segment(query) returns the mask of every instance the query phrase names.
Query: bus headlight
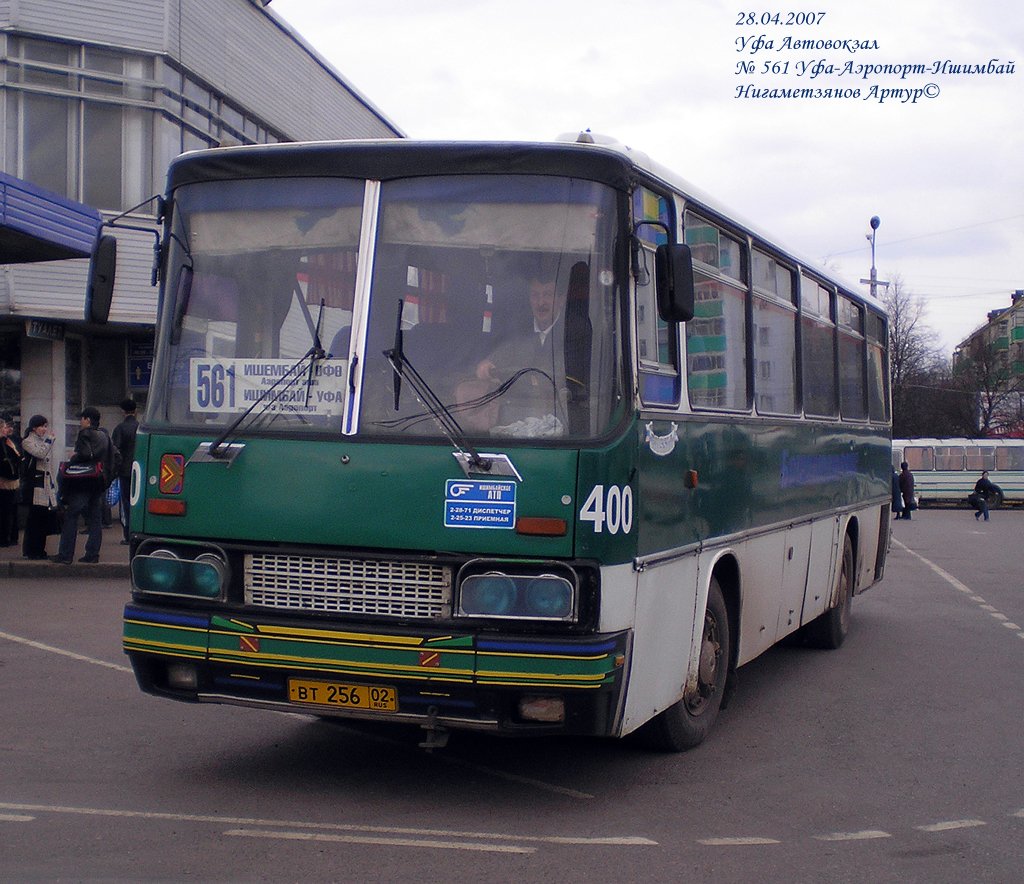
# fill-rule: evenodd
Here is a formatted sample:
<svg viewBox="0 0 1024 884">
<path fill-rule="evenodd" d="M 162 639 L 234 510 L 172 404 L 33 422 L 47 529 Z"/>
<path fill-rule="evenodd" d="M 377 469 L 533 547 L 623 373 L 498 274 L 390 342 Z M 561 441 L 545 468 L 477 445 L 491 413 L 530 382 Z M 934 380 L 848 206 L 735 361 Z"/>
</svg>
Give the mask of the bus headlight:
<svg viewBox="0 0 1024 884">
<path fill-rule="evenodd" d="M 463 581 L 460 599 L 460 611 L 468 616 L 508 616 L 515 606 L 517 590 L 514 580 L 506 575 L 496 572 L 472 576 Z"/>
<path fill-rule="evenodd" d="M 552 575 L 543 575 L 530 581 L 525 588 L 526 607 L 536 616 L 562 620 L 571 615 L 573 607 L 573 589 L 571 584 L 563 578 Z"/>
<path fill-rule="evenodd" d="M 148 555 L 134 557 L 131 564 L 133 582 L 137 588 L 151 592 L 177 594 L 185 582 L 185 570 L 178 554 L 168 549 L 158 549 Z"/>
<path fill-rule="evenodd" d="M 131 559 L 131 574 L 134 588 L 141 592 L 208 599 L 217 599 L 222 597 L 228 582 L 228 566 L 226 560 L 219 554 L 208 549 L 202 551 L 193 558 L 184 557 L 179 550 L 161 547 L 155 549 L 149 548 Z"/>
<path fill-rule="evenodd" d="M 216 598 L 221 594 L 222 588 L 226 585 L 227 565 L 219 556 L 211 552 L 199 554 L 191 563 L 191 584 L 195 594 L 205 598 Z"/>
<path fill-rule="evenodd" d="M 576 613 L 576 584 L 563 576 L 555 574 L 519 574 L 496 570 L 465 576 L 460 583 L 457 616 L 558 621 L 572 621 Z"/>
</svg>

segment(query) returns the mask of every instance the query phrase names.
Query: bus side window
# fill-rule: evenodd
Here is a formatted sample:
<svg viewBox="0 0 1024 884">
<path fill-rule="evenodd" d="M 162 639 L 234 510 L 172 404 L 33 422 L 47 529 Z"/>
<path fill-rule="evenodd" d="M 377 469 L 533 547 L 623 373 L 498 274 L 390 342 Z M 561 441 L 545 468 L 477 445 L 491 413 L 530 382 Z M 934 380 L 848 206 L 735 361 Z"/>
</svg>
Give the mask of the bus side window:
<svg viewBox="0 0 1024 884">
<path fill-rule="evenodd" d="M 903 449 L 904 460 L 908 463 L 909 469 L 914 472 L 919 471 L 932 471 L 935 467 L 933 451 L 932 447 L 920 446 L 909 446 Z"/>
<path fill-rule="evenodd" d="M 695 317 L 685 325 L 688 387 L 690 402 L 694 407 L 743 411 L 751 407 L 747 365 L 747 291 L 744 283 L 746 276 L 740 243 L 713 224 L 687 210 L 684 215 L 685 242 L 691 248 L 695 270 Z"/>
<path fill-rule="evenodd" d="M 636 273 L 636 321 L 637 351 L 640 374 L 640 396 L 645 405 L 671 406 L 678 404 L 680 396 L 680 380 L 678 352 L 678 325 L 662 319 L 658 312 L 656 287 L 655 254 L 657 246 L 667 241 L 663 226 L 670 227 L 672 215 L 668 199 L 640 186 L 635 192 L 633 206 L 634 222 L 653 221 L 659 224 L 640 224 L 637 229 Z"/>
</svg>

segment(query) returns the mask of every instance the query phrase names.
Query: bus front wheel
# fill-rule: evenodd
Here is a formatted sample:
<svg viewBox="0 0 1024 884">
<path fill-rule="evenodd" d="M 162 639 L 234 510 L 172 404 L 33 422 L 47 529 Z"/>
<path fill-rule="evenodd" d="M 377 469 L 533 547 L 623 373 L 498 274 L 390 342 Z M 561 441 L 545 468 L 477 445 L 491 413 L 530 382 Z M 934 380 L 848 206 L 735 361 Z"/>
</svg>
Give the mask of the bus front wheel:
<svg viewBox="0 0 1024 884">
<path fill-rule="evenodd" d="M 695 747 L 703 741 L 711 730 L 721 706 L 731 657 L 731 639 L 728 614 L 721 588 L 713 576 L 710 584 L 702 634 L 696 689 L 643 726 L 639 734 L 646 746 L 660 751 L 681 752 Z"/>
</svg>

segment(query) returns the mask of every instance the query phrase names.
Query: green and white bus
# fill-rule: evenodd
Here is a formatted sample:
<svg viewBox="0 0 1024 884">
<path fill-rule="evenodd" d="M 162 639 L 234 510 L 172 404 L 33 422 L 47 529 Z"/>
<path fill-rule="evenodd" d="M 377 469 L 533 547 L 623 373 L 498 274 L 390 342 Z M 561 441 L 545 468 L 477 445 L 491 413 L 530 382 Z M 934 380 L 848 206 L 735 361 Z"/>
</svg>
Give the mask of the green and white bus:
<svg viewBox="0 0 1024 884">
<path fill-rule="evenodd" d="M 882 577 L 889 533 L 890 447 L 886 318 L 881 308 L 787 251 L 639 153 L 588 135 L 546 144 L 355 142 L 236 147 L 185 154 L 172 163 L 161 207 L 160 297 L 152 380 L 130 486 L 132 599 L 123 612 L 123 643 L 142 691 L 172 699 L 418 724 L 427 730 L 426 745 L 442 745 L 450 729 L 530 734 L 626 735 L 639 730 L 653 746 L 679 751 L 700 743 L 712 725 L 740 667 L 798 629 L 816 644 L 837 648 L 847 634 L 852 597 Z"/>
</svg>

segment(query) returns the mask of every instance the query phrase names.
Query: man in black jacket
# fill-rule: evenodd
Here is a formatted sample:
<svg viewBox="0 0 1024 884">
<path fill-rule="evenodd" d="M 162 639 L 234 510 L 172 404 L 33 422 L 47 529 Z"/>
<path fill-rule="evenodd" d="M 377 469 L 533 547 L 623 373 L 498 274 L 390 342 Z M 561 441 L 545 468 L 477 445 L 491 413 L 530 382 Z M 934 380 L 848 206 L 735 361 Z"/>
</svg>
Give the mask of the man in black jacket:
<svg viewBox="0 0 1024 884">
<path fill-rule="evenodd" d="M 974 494 L 969 496 L 973 498 L 973 504 L 976 509 L 975 516 L 976 520 L 983 516 L 985 521 L 989 521 L 989 509 L 988 502 L 989 498 L 996 499 L 999 489 L 988 477 L 988 471 L 984 470 L 975 485 Z"/>
<path fill-rule="evenodd" d="M 102 511 L 107 484 L 102 475 L 97 478 L 62 478 L 58 495 L 66 507 L 64 526 L 61 534 L 58 553 L 50 560 L 62 564 L 70 564 L 74 561 L 78 516 L 84 515 L 88 532 L 84 555 L 79 562 L 98 563 L 102 537 Z M 77 465 L 103 464 L 104 474 L 108 476 L 113 462 L 111 442 L 106 432 L 99 427 L 100 413 L 95 407 L 87 406 L 80 414 L 80 428 L 73 455 L 69 463 Z"/>
<path fill-rule="evenodd" d="M 123 531 L 123 544 L 128 544 L 129 537 L 130 486 L 138 426 L 136 415 L 137 405 L 132 399 L 124 399 L 120 406 L 125 416 L 123 420 L 114 428 L 111 439 L 121 456 L 121 468 L 115 481 L 119 482 L 119 504 L 120 520 Z"/>
</svg>

